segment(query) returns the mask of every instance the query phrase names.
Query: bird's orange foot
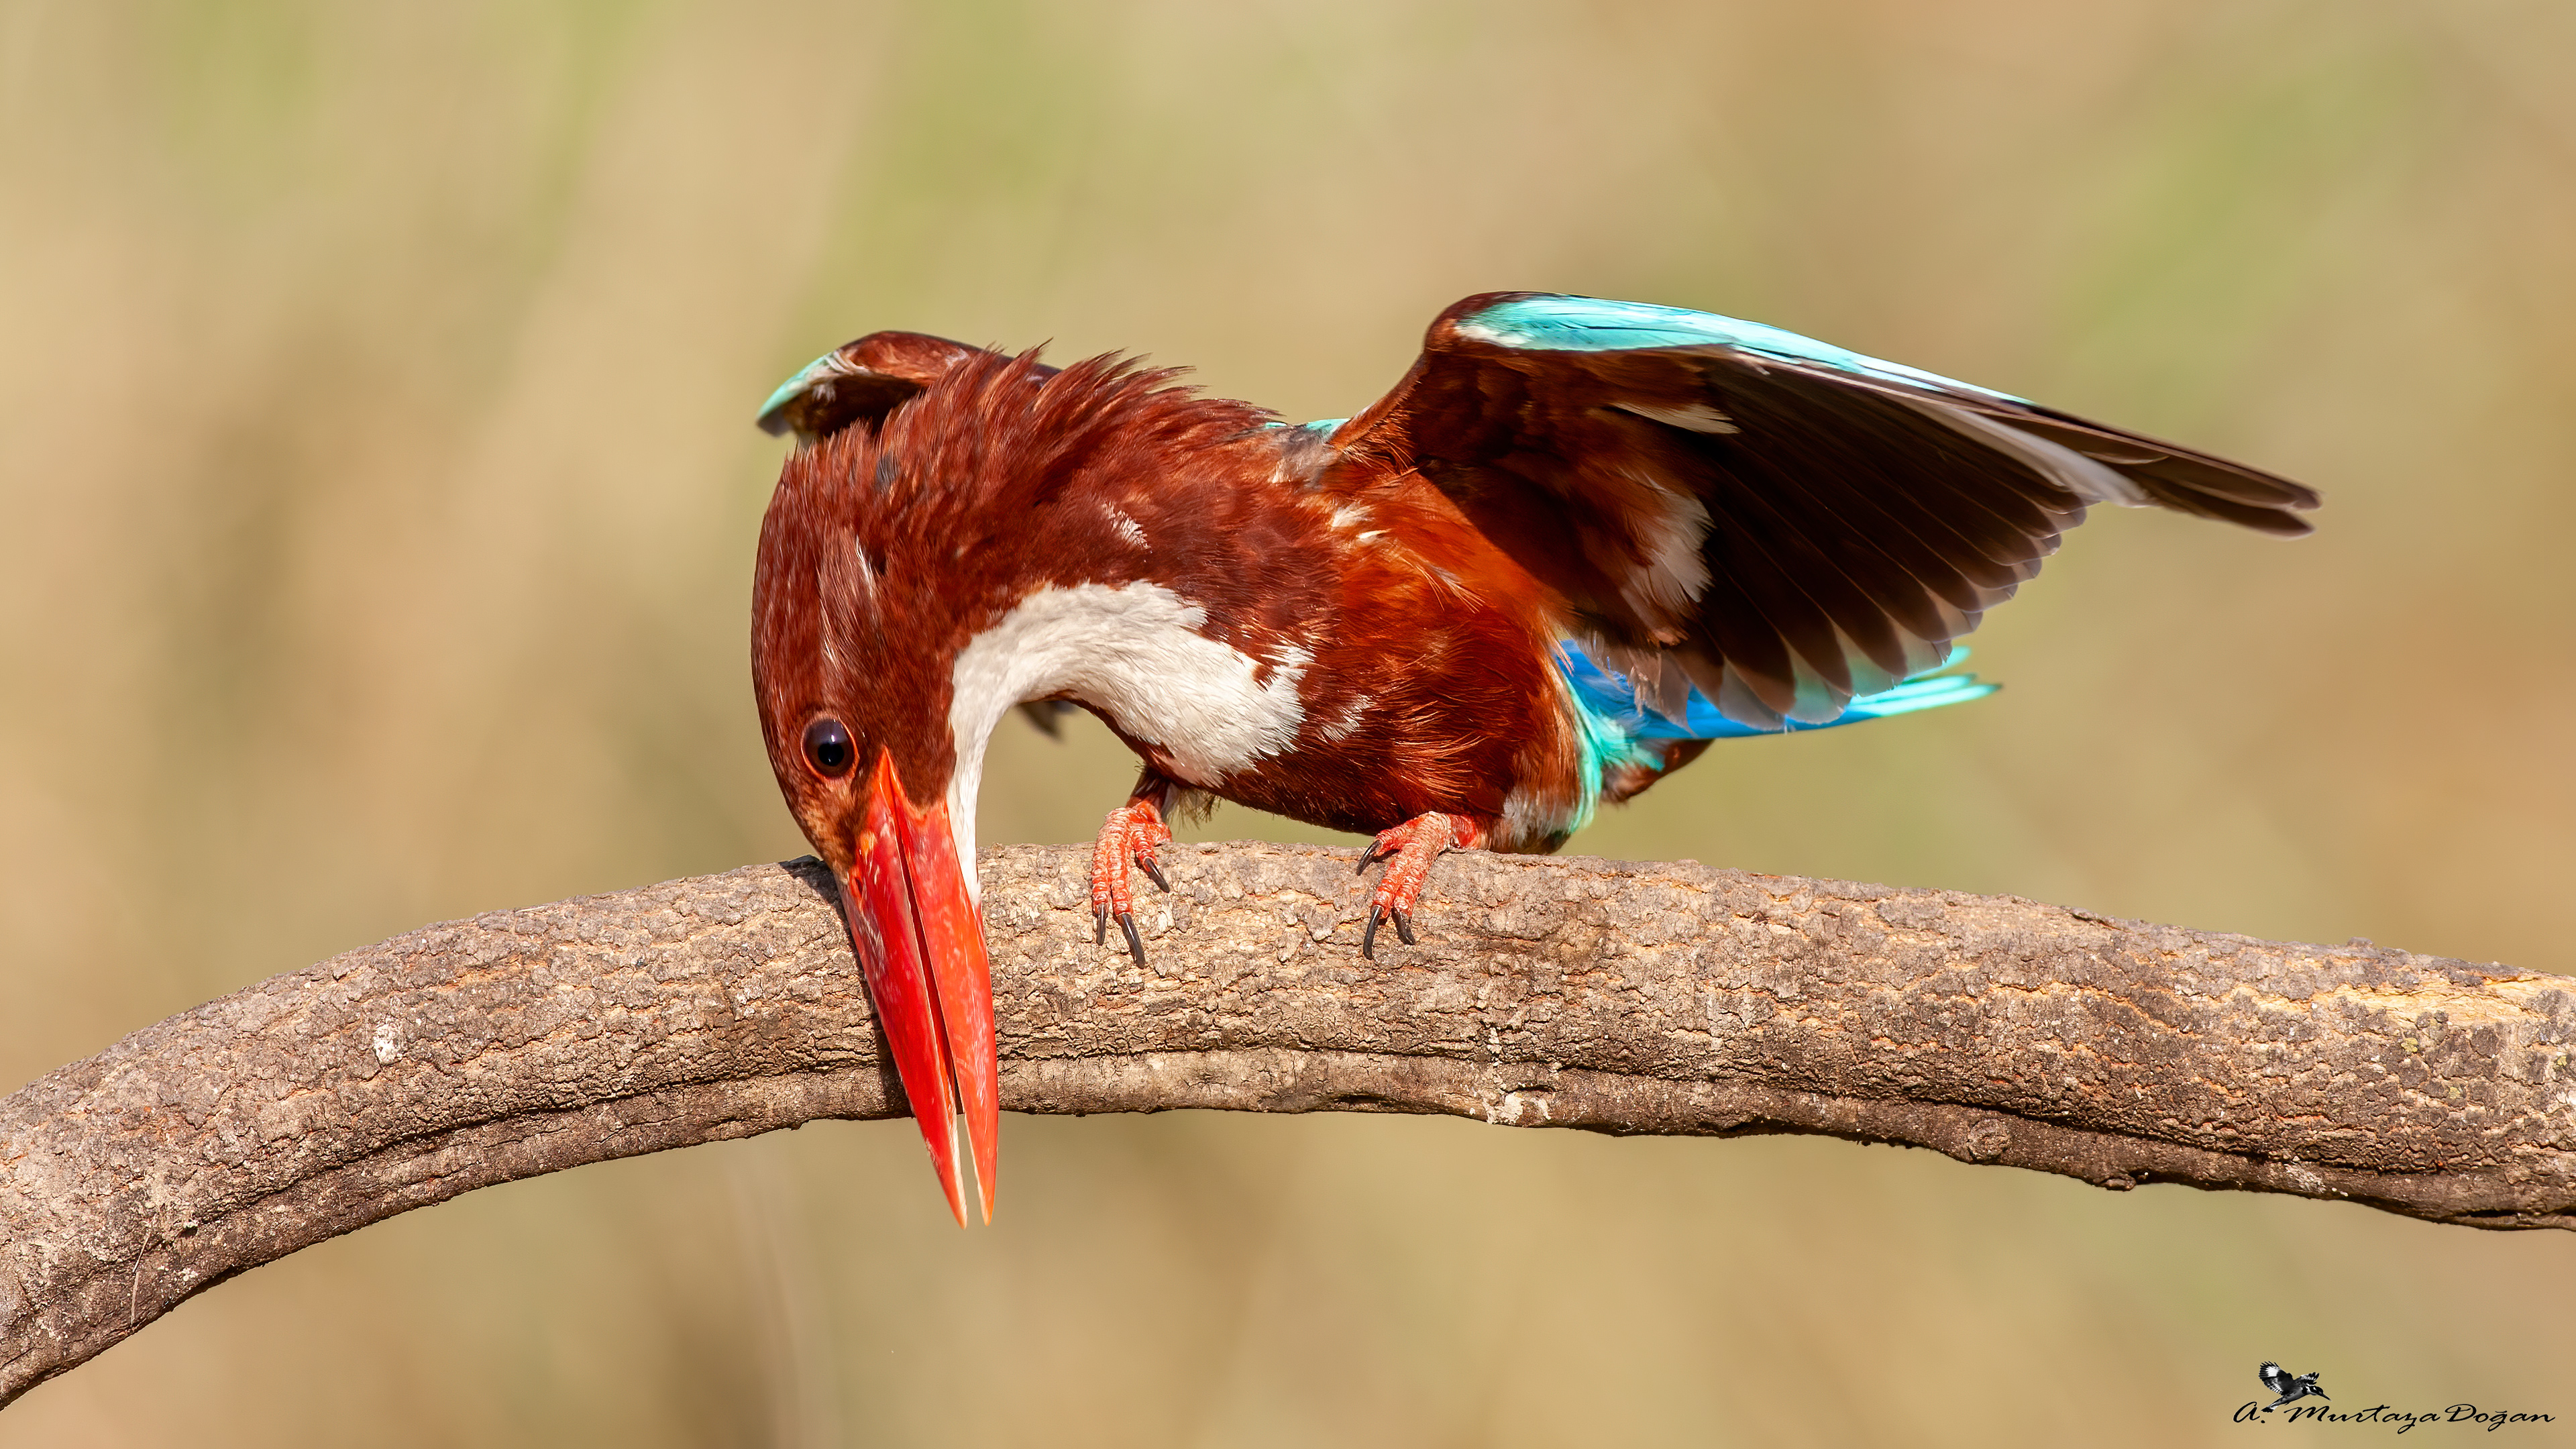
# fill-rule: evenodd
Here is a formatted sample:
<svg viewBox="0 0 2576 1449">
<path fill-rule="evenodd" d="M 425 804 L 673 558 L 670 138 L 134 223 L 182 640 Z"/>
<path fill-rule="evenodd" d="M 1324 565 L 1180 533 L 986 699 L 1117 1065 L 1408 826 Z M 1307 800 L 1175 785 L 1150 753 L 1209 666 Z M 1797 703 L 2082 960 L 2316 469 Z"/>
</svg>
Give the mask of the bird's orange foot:
<svg viewBox="0 0 2576 1449">
<path fill-rule="evenodd" d="M 1473 818 L 1432 811 L 1377 835 L 1360 860 L 1360 870 L 1382 858 L 1388 862 L 1372 899 L 1370 917 L 1362 939 L 1362 956 L 1373 960 L 1374 938 L 1381 923 L 1391 921 L 1405 945 L 1416 944 L 1410 920 L 1434 861 L 1447 850 L 1473 848 L 1483 839 L 1483 829 Z"/>
<path fill-rule="evenodd" d="M 1166 893 L 1170 888 L 1155 857 L 1156 849 L 1174 838 L 1153 802 L 1139 799 L 1110 812 L 1096 842 L 1091 871 L 1091 902 L 1095 917 L 1095 944 L 1105 944 L 1109 922 L 1117 922 L 1138 965 L 1145 964 L 1144 947 L 1134 922 L 1129 870 L 1131 864 L 1142 869 Z"/>
</svg>

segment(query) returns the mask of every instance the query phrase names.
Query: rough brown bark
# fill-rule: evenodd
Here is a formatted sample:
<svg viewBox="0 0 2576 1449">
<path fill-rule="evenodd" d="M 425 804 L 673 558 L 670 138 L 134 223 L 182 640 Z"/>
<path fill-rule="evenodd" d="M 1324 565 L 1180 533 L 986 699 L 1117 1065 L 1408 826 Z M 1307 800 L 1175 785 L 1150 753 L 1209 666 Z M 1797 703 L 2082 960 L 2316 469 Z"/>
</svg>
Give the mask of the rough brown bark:
<svg viewBox="0 0 2576 1449">
<path fill-rule="evenodd" d="M 1382 937 L 1378 964 L 1355 951 L 1362 891 L 1346 851 L 1233 844 L 1180 848 L 1147 923 L 1151 967 L 1090 943 L 1084 849 L 1002 848 L 981 859 L 1008 1108 L 1026 1112 L 1384 1110 L 1640 1134 L 1814 1133 L 1930 1147 L 1963 1161 L 2056 1171 L 2120 1190 L 2148 1180 L 2339 1198 L 2438 1221 L 2493 1227 L 2576 1227 L 2576 995 L 2567 979 L 2372 948 L 2283 944 L 2125 921 L 2024 901 L 1653 864 L 1457 855 L 1443 862 L 1415 949 Z M 478 1187 L 620 1156 L 902 1108 L 822 876 L 802 861 L 435 925 L 266 982 L 143 1030 L 0 1101 L 0 1402 L 85 1360 L 214 1282 L 332 1236 Z"/>
</svg>

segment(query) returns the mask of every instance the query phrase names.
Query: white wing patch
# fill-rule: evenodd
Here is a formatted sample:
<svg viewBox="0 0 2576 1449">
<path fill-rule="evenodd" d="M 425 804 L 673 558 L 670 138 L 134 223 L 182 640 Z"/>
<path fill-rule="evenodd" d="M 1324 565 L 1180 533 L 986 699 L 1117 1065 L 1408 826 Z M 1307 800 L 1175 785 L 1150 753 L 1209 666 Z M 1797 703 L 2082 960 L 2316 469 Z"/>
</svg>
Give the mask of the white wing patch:
<svg viewBox="0 0 2576 1449">
<path fill-rule="evenodd" d="M 1292 747 L 1305 716 L 1297 686 L 1312 655 L 1296 646 L 1284 649 L 1259 681 L 1260 660 L 1200 632 L 1207 619 L 1204 608 L 1157 584 L 1140 581 L 1117 587 L 1089 584 L 1035 590 L 965 646 L 954 663 L 949 723 L 957 762 L 947 796 L 961 860 L 973 861 L 975 803 L 988 737 L 1007 709 L 1024 700 L 1067 693 L 1105 714 L 1124 734 L 1155 747 L 1173 774 L 1187 786 L 1214 787 L 1242 768 Z"/>
<path fill-rule="evenodd" d="M 1617 409 L 1678 429 L 1709 434 L 1728 435 L 1739 433 L 1740 429 L 1734 421 L 1720 410 L 1704 403 L 1692 403 L 1674 407 L 1637 403 L 1614 403 Z"/>
</svg>

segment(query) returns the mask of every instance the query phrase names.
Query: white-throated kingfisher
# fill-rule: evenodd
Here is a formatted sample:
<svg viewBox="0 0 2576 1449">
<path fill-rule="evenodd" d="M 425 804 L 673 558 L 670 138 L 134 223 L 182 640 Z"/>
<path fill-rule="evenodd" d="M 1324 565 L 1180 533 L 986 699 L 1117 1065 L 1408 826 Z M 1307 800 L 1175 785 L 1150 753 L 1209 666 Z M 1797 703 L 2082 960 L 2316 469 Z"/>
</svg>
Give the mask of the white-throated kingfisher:
<svg viewBox="0 0 2576 1449">
<path fill-rule="evenodd" d="M 988 735 L 1015 705 L 1087 708 L 1142 757 L 1142 777 L 1099 834 L 1091 870 L 1096 939 L 1115 921 L 1140 962 L 1129 872 L 1152 875 L 1173 813 L 1208 796 L 1375 838 L 1361 863 L 1385 859 L 1359 949 L 1371 956 L 1381 922 L 1412 944 L 1411 915 L 1435 858 L 1451 848 L 1552 852 L 1606 803 L 1636 794 L 1719 738 L 1841 724 L 1976 698 L 1994 687 L 1942 671 L 1985 611 L 2012 595 L 2093 503 L 2160 506 L 2294 536 L 2317 495 L 2283 478 L 1762 325 L 1667 307 L 1528 292 L 1468 297 L 1432 322 L 1421 358 L 1390 393 L 1355 418 L 1296 426 L 1111 356 L 1063 368 L 913 333 L 873 333 L 826 355 L 777 390 L 760 422 L 796 437 L 760 535 L 752 661 L 767 750 L 792 812 L 833 875 L 880 1023 L 954 1213 L 966 1220 L 968 1165 L 989 1221 L 999 1132 L 993 1014 L 973 866 L 977 791 Z"/>
</svg>

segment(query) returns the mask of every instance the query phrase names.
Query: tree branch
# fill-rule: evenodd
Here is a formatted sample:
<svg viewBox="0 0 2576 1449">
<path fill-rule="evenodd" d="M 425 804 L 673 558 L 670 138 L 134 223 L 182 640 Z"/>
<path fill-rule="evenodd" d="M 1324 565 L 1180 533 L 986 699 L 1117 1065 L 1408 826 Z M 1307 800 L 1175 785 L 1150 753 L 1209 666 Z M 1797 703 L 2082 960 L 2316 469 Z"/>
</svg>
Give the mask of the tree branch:
<svg viewBox="0 0 2576 1449">
<path fill-rule="evenodd" d="M 2120 1190 L 2148 1180 L 2346 1199 L 2426 1219 L 2491 1227 L 2576 1227 L 2576 997 L 2566 979 L 2373 948 L 2291 945 L 2107 919 L 2026 901 L 1661 865 L 1454 855 L 1440 865 L 1416 950 L 1386 940 L 1375 965 L 1356 954 L 1361 891 L 1346 851 L 1234 844 L 1175 850 L 1173 895 L 1148 906 L 1149 969 L 1091 943 L 1085 847 L 988 850 L 980 865 L 1001 1039 L 1003 1105 L 1022 1112 L 1371 1110 L 1454 1114 L 1506 1125 L 1705 1135 L 1799 1132 L 1929 1147 L 1963 1161 L 2045 1169 Z M 809 860 L 432 926 L 265 982 L 151 1027 L 0 1100 L 0 1403 L 90 1357 L 214 1282 L 343 1232 L 495 1182 L 831 1117 L 875 1119 L 902 1111 L 824 876 Z"/>
</svg>

